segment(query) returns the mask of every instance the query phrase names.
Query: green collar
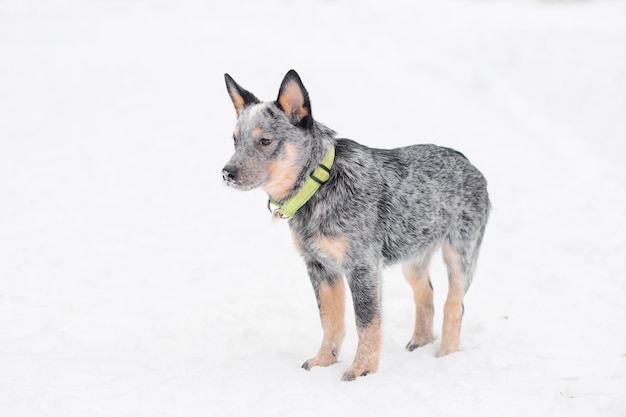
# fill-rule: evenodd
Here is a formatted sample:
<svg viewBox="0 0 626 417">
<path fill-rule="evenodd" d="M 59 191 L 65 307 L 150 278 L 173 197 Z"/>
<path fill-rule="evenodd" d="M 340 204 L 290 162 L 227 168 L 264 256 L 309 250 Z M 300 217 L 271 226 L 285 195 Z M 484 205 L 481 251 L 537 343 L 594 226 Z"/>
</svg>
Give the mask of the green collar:
<svg viewBox="0 0 626 417">
<path fill-rule="evenodd" d="M 323 184 L 330 178 L 330 170 L 333 166 L 335 154 L 335 149 L 332 145 L 330 150 L 311 175 L 307 178 L 304 186 L 297 194 L 283 204 L 274 201 L 270 198 L 268 201 L 268 208 L 272 213 L 275 219 L 287 219 L 293 217 L 299 209 L 307 203 L 320 187 Z M 273 211 L 269 205 L 276 207 Z"/>
</svg>

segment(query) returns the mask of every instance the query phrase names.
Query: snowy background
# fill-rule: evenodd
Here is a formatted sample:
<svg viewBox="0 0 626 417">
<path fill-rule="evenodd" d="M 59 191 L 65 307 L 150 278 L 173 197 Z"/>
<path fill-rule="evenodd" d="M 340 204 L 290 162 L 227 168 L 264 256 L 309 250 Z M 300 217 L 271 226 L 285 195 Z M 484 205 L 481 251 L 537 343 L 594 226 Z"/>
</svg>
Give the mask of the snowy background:
<svg viewBox="0 0 626 417">
<path fill-rule="evenodd" d="M 626 275 L 626 2 L 616 1 L 333 0 L 185 2 L 147 1 L 0 0 L 0 416 L 319 416 L 323 415 L 532 416 L 626 416 Z M 417 143 L 435 143 L 460 149 L 486 174 L 494 207 L 474 283 L 466 298 L 461 353 L 437 359 L 446 277 L 441 261 L 432 270 L 436 299 L 436 343 L 410 353 L 403 349 L 413 330 L 412 294 L 398 267 L 387 269 L 384 282 L 384 343 L 379 373 L 346 384 L 338 381 L 355 353 L 356 338 L 351 311 L 340 364 L 306 373 L 299 366 L 316 352 L 322 338 L 317 309 L 303 263 L 292 247 L 287 223 L 271 224 L 263 192 L 240 193 L 222 186 L 220 170 L 231 154 L 235 113 L 224 88 L 224 71 L 263 100 L 275 99 L 282 76 L 291 68 L 297 69 L 311 95 L 314 116 L 340 133 L 370 146 L 393 147 Z"/>
</svg>

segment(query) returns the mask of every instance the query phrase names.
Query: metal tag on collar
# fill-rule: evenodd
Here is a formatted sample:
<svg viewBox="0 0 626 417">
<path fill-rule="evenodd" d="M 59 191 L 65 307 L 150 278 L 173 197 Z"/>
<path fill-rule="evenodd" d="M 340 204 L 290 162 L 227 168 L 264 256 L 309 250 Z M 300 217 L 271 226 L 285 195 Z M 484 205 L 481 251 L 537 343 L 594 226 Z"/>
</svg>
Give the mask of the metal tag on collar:
<svg viewBox="0 0 626 417">
<path fill-rule="evenodd" d="M 274 221 L 278 221 L 282 219 L 289 219 L 289 217 L 285 215 L 281 212 L 281 205 L 275 202 L 270 199 L 268 199 L 267 207 L 270 212 L 272 215 L 272 220 Z M 276 207 L 277 208 L 272 209 L 271 207 L 272 205 Z"/>
</svg>

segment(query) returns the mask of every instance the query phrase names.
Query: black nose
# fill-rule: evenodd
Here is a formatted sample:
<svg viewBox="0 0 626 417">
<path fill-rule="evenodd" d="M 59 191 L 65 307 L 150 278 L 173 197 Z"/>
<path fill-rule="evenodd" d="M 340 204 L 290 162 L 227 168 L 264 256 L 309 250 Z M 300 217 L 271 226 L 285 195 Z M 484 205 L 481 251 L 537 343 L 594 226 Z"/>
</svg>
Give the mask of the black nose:
<svg viewBox="0 0 626 417">
<path fill-rule="evenodd" d="M 234 181 L 237 175 L 238 170 L 237 167 L 231 166 L 225 166 L 222 172 L 223 180 L 228 182 L 229 181 Z"/>
</svg>

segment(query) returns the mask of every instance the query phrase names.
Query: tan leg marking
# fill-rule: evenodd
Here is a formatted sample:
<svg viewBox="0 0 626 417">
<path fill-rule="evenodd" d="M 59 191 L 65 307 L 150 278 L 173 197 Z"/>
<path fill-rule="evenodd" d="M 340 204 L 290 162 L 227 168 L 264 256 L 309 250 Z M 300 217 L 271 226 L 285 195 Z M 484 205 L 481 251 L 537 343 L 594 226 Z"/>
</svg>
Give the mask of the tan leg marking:
<svg viewBox="0 0 626 417">
<path fill-rule="evenodd" d="M 318 354 L 313 358 L 308 360 L 302 367 L 308 370 L 316 366 L 327 366 L 336 363 L 345 333 L 345 324 L 344 320 L 345 312 L 345 287 L 343 278 L 339 277 L 333 286 L 324 281 L 320 285 L 319 291 L 320 309 L 320 314 L 324 336 Z"/>
<path fill-rule="evenodd" d="M 447 242 L 444 242 L 442 246 L 443 257 L 448 269 L 449 275 L 449 288 L 447 298 L 444 307 L 444 317 L 441 348 L 438 356 L 444 356 L 460 350 L 460 339 L 461 323 L 463 312 L 463 300 L 465 293 L 465 279 L 460 267 L 460 261 L 459 256 Z"/>
<path fill-rule="evenodd" d="M 325 254 L 341 264 L 345 259 L 345 257 L 348 245 L 348 240 L 344 237 L 330 237 L 322 235 L 315 237 L 313 245 L 320 250 Z"/>
<path fill-rule="evenodd" d="M 356 353 L 353 364 L 350 367 L 344 374 L 342 379 L 345 381 L 351 381 L 358 377 L 377 372 L 379 364 L 380 353 L 382 342 L 381 328 L 379 319 L 375 319 L 368 327 L 359 331 L 358 336 L 359 339 Z"/>
<path fill-rule="evenodd" d="M 301 239 L 300 239 L 296 233 L 292 230 L 291 232 L 294 245 L 301 256 L 305 254 L 304 253 Z"/>
<path fill-rule="evenodd" d="M 413 289 L 414 299 L 416 307 L 416 314 L 414 332 L 410 341 L 406 348 L 411 351 L 416 348 L 434 342 L 433 327 L 433 292 L 427 271 L 421 270 L 411 263 L 407 263 L 403 265 L 403 269 L 406 279 Z"/>
<path fill-rule="evenodd" d="M 270 181 L 261 188 L 267 193 L 275 200 L 280 200 L 286 197 L 295 185 L 298 173 L 296 162 L 297 151 L 295 146 L 291 143 L 284 143 L 285 158 L 275 161 L 269 164 L 268 171 Z"/>
</svg>

